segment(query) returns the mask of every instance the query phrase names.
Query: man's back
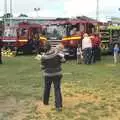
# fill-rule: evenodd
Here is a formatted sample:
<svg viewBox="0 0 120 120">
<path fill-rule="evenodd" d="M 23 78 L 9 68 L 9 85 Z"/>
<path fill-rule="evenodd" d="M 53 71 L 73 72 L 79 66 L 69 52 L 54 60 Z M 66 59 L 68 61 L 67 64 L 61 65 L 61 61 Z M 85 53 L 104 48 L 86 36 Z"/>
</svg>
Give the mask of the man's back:
<svg viewBox="0 0 120 120">
<path fill-rule="evenodd" d="M 59 56 L 58 52 L 54 50 L 52 50 L 48 51 L 43 57 L 42 55 L 41 63 L 43 66 L 44 72 L 45 70 L 45 75 L 48 76 L 60 75 L 61 73 L 61 61 L 62 57 L 60 56 Z"/>
</svg>

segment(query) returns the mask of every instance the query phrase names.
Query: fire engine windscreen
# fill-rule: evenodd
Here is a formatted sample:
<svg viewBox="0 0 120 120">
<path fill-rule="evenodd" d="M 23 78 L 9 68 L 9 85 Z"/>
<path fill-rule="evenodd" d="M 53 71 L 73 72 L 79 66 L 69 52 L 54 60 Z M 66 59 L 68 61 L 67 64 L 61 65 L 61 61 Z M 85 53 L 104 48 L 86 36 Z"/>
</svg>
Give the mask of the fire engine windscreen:
<svg viewBox="0 0 120 120">
<path fill-rule="evenodd" d="M 63 26 L 53 25 L 49 25 L 48 27 L 47 25 L 46 31 L 46 35 L 49 41 L 50 40 L 58 40 L 62 39 L 63 35 L 64 37 L 66 32 L 64 27 Z"/>
<path fill-rule="evenodd" d="M 4 36 L 7 37 L 16 37 L 17 36 L 16 29 L 15 27 L 6 27 L 4 31 Z"/>
</svg>

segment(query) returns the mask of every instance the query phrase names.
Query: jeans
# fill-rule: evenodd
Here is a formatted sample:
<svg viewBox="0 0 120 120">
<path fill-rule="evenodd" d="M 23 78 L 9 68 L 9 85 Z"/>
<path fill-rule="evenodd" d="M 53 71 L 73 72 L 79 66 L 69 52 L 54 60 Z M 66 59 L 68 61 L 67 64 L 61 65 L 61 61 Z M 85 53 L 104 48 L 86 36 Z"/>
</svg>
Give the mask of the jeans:
<svg viewBox="0 0 120 120">
<path fill-rule="evenodd" d="M 100 56 L 98 54 L 98 48 L 97 47 L 93 47 L 92 50 L 92 62 L 95 63 L 96 62 L 98 57 L 96 56 Z"/>
<path fill-rule="evenodd" d="M 96 60 L 99 61 L 101 60 L 101 51 L 99 47 L 96 48 L 96 54 L 95 52 L 96 56 Z"/>
<path fill-rule="evenodd" d="M 49 100 L 51 85 L 53 81 L 54 86 L 55 100 L 55 104 L 56 108 L 62 107 L 62 99 L 61 90 L 60 85 L 61 87 L 61 81 L 62 75 L 57 75 L 59 76 L 55 76 L 49 77 L 50 76 L 45 76 L 45 86 L 44 91 L 43 102 L 46 106 L 47 105 L 49 104 Z"/>
<path fill-rule="evenodd" d="M 84 63 L 87 64 L 91 64 L 92 54 L 92 48 L 85 48 L 84 51 Z"/>
</svg>

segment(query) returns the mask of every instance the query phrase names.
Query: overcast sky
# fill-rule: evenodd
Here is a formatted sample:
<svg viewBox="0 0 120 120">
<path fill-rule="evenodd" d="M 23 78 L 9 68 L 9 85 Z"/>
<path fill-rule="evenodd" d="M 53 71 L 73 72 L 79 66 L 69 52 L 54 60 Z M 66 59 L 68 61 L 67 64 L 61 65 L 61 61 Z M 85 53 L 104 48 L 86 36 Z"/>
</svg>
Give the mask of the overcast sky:
<svg viewBox="0 0 120 120">
<path fill-rule="evenodd" d="M 42 17 L 71 17 L 85 15 L 94 18 L 96 18 L 96 8 L 97 0 L 12 0 L 13 2 L 13 14 L 16 16 L 20 14 L 21 13 L 23 13 L 33 17 L 37 16 L 37 14 L 34 10 L 35 7 L 41 9 L 38 14 Z M 118 8 L 120 8 L 120 0 L 99 0 L 99 19 L 104 19 L 112 17 L 120 17 L 120 11 L 118 11 Z M 4 11 L 4 0 L 0 0 L 0 15 L 2 15 Z M 9 1 L 11 0 L 7 0 L 8 2 L 8 12 L 9 10 Z"/>
</svg>

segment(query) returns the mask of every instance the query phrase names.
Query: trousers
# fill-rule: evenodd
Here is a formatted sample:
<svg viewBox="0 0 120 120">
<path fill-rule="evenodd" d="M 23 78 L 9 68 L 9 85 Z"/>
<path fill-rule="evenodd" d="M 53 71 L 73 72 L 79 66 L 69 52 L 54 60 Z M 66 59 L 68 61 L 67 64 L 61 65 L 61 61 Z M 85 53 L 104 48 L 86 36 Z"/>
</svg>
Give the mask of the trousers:
<svg viewBox="0 0 120 120">
<path fill-rule="evenodd" d="M 55 107 L 57 108 L 62 107 L 62 102 L 61 87 L 61 81 L 62 75 L 56 75 L 58 76 L 54 76 L 48 77 L 50 76 L 45 76 L 45 85 L 43 99 L 43 103 L 46 105 L 50 104 L 49 103 L 49 99 L 51 86 L 52 82 L 54 84 L 54 88 L 55 98 Z"/>
</svg>

